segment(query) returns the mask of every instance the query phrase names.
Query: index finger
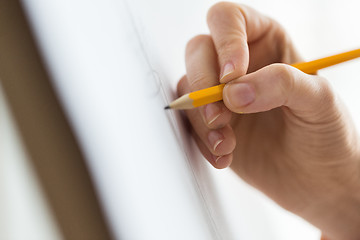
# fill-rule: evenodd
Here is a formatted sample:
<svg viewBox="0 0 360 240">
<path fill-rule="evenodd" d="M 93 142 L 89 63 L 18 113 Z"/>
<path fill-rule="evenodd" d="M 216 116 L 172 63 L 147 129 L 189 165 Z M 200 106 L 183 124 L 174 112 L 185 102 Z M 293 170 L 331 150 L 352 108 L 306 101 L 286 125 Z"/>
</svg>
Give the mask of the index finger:
<svg viewBox="0 0 360 240">
<path fill-rule="evenodd" d="M 255 41 L 263 36 L 267 32 L 274 22 L 269 18 L 246 6 L 227 2 L 220 2 L 211 7 L 208 13 L 207 20 L 209 27 L 217 52 L 221 69 L 220 78 L 220 82 L 225 83 L 232 79 L 240 77 L 246 74 L 249 62 L 249 53 L 248 42 Z"/>
</svg>

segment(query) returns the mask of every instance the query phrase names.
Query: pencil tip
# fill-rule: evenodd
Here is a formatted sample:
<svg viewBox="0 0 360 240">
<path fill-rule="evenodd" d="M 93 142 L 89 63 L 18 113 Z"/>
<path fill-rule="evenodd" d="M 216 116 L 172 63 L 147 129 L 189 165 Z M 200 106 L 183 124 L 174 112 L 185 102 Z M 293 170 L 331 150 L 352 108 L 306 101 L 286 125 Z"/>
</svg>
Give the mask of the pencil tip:
<svg viewBox="0 0 360 240">
<path fill-rule="evenodd" d="M 165 110 L 170 109 L 170 106 L 167 106 L 164 108 Z"/>
</svg>

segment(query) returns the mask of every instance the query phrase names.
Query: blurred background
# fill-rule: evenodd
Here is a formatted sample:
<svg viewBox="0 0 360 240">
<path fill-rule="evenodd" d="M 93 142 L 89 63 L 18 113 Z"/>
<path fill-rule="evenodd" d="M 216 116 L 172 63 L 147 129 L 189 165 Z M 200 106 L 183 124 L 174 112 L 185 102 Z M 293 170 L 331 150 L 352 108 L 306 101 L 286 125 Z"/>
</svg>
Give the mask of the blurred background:
<svg viewBox="0 0 360 240">
<path fill-rule="evenodd" d="M 60 235 L 41 188 L 23 147 L 19 133 L 14 123 L 3 92 L 0 85 L 0 239 L 9 240 L 44 240 L 61 239 Z M 360 2 L 355 0 L 319 0 L 315 1 L 307 0 L 299 1 L 277 0 L 271 1 L 259 0 L 245 1 L 240 2 L 246 4 L 275 19 L 282 24 L 289 33 L 295 44 L 305 60 L 310 60 L 360 47 L 360 33 L 358 25 L 360 21 L 360 16 L 358 12 L 360 8 Z M 319 71 L 319 74 L 325 76 L 345 103 L 358 129 L 360 125 L 360 98 L 358 92 L 360 88 L 360 60 L 355 60 L 327 69 Z M 312 240 L 319 239 L 320 235 L 319 231 L 299 218 L 277 207 L 263 195 L 265 205 L 270 205 L 269 210 L 274 218 L 275 231 L 279 231 L 278 236 L 289 236 L 296 233 L 296 239 L 303 239 Z M 198 15 L 199 24 L 206 25 L 205 17 L 207 9 L 217 1 L 208 1 L 198 0 L 197 11 L 192 10 L 191 13 Z M 179 62 L 184 60 L 179 58 Z"/>
</svg>

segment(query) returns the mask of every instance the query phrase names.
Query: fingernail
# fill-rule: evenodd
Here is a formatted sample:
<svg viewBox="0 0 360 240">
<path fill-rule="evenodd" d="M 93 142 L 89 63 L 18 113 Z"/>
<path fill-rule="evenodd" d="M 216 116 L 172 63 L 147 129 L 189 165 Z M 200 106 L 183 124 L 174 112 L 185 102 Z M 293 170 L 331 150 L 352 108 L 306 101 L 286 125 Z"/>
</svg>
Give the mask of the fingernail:
<svg viewBox="0 0 360 240">
<path fill-rule="evenodd" d="M 214 159 L 216 165 L 218 162 L 222 157 L 223 156 L 214 156 L 215 161 Z"/>
<path fill-rule="evenodd" d="M 231 83 L 233 84 L 229 84 L 225 87 L 228 89 L 223 90 L 228 94 L 225 94 L 225 97 L 228 102 L 233 108 L 237 109 L 245 106 L 250 104 L 251 103 L 255 100 L 255 92 L 253 88 L 253 87 L 246 83 Z"/>
<path fill-rule="evenodd" d="M 216 131 L 211 131 L 208 135 L 208 139 L 211 146 L 213 146 L 213 150 L 216 151 L 216 149 L 219 145 L 220 144 L 222 143 L 224 139 L 222 138 L 224 138 L 222 134 L 218 131 L 214 130 Z"/>
<path fill-rule="evenodd" d="M 220 79 L 220 83 L 221 81 L 221 80 L 233 72 L 234 72 L 234 65 L 232 63 L 228 63 L 224 66 Z"/>
<path fill-rule="evenodd" d="M 218 104 L 207 104 L 204 108 L 205 120 L 209 126 L 211 124 L 221 115 L 221 110 Z"/>
</svg>

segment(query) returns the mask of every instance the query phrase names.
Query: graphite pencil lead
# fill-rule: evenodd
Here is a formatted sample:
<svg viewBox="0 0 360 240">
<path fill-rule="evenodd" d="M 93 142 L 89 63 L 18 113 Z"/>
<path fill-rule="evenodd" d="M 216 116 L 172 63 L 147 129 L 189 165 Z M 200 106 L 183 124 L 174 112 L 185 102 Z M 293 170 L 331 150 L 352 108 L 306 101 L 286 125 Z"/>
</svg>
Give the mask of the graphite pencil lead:
<svg viewBox="0 0 360 240">
<path fill-rule="evenodd" d="M 165 110 L 170 109 L 170 106 L 169 105 L 164 108 Z"/>
</svg>

